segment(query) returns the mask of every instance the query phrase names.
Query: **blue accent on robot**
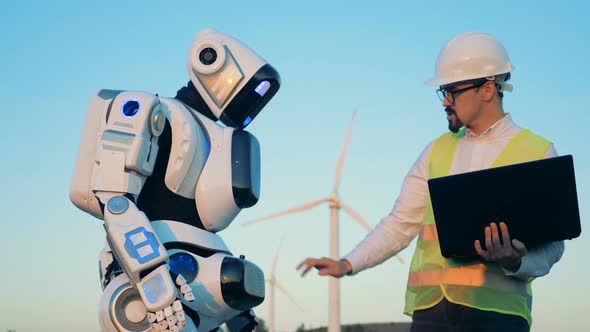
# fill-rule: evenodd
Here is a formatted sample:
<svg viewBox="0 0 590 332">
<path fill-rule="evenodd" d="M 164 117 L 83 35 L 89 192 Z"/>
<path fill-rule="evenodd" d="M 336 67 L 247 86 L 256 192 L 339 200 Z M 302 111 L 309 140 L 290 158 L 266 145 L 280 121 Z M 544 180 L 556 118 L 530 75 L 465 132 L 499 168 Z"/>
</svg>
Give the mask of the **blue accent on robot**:
<svg viewBox="0 0 590 332">
<path fill-rule="evenodd" d="M 165 283 L 162 275 L 159 274 L 147 281 L 142 285 L 144 291 L 146 295 L 147 300 L 151 303 L 156 303 L 159 299 L 159 295 L 162 294 L 164 289 L 166 289 L 166 283 Z"/>
<path fill-rule="evenodd" d="M 170 266 L 171 272 L 177 275 L 179 274 L 183 276 L 188 284 L 196 278 L 199 268 L 198 263 L 194 257 L 190 254 L 181 252 L 177 252 L 169 256 L 170 262 Z"/>
<path fill-rule="evenodd" d="M 140 263 L 143 264 L 152 260 L 160 256 L 159 251 L 159 243 L 154 234 L 148 231 L 143 227 L 139 227 L 125 234 L 126 240 L 124 246 L 129 256 L 135 259 Z"/>
<path fill-rule="evenodd" d="M 121 111 L 126 117 L 133 117 L 138 114 L 140 109 L 140 105 L 138 101 L 136 100 L 129 100 L 124 103 L 123 103 Z"/>
<path fill-rule="evenodd" d="M 270 88 L 270 84 L 269 81 L 265 80 L 266 81 L 262 81 L 255 89 L 255 90 L 261 97 L 264 96 L 269 89 Z"/>
</svg>

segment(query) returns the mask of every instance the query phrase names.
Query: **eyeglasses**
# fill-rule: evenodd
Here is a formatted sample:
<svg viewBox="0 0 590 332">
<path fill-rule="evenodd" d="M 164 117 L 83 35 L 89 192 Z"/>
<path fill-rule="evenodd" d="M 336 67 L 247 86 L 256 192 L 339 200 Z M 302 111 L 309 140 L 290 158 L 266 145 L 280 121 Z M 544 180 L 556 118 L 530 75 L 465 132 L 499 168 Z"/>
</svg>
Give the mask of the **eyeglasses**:
<svg viewBox="0 0 590 332">
<path fill-rule="evenodd" d="M 487 79 L 486 81 L 461 89 L 453 91 L 450 91 L 440 88 L 436 91 L 438 97 L 440 101 L 444 103 L 445 99 L 447 99 L 450 104 L 454 104 L 456 98 L 460 93 L 476 88 L 483 86 L 484 84 L 488 82 Z"/>
</svg>

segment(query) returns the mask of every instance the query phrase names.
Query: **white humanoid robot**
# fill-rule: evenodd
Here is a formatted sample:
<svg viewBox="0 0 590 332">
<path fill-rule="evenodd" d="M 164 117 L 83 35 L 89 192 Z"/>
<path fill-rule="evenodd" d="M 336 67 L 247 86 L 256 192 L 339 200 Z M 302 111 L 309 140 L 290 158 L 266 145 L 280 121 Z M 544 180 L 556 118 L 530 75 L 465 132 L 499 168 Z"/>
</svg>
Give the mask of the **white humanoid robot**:
<svg viewBox="0 0 590 332">
<path fill-rule="evenodd" d="M 196 35 L 188 57 L 189 83 L 179 90 L 175 98 L 166 98 L 139 91 L 100 90 L 90 99 L 70 193 L 71 200 L 79 208 L 104 221 L 107 243 L 100 256 L 99 267 L 103 292 L 98 313 L 102 331 L 212 331 L 224 323 L 233 331 L 252 331 L 257 324 L 252 308 L 263 302 L 265 292 L 263 271 L 254 264 L 241 257 L 234 257 L 222 239 L 216 233 L 228 227 L 241 209 L 251 207 L 258 201 L 260 184 L 260 151 L 256 137 L 242 129 L 250 123 L 279 89 L 281 77 L 273 67 L 238 40 L 207 28 Z"/>
</svg>

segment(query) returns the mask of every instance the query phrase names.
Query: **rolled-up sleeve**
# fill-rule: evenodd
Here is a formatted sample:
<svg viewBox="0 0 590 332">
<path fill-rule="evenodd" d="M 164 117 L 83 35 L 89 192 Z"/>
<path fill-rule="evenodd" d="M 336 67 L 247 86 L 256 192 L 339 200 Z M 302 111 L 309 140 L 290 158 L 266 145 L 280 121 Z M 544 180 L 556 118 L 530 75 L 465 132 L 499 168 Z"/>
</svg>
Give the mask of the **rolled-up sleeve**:
<svg viewBox="0 0 590 332">
<path fill-rule="evenodd" d="M 388 215 L 382 218 L 373 231 L 368 234 L 353 250 L 343 257 L 351 263 L 353 275 L 365 269 L 378 265 L 407 247 L 420 231 L 429 196 L 427 183 L 428 177 L 428 158 L 432 144 L 431 142 L 423 151 L 406 176 L 403 183 L 401 192 L 393 208 Z"/>
</svg>

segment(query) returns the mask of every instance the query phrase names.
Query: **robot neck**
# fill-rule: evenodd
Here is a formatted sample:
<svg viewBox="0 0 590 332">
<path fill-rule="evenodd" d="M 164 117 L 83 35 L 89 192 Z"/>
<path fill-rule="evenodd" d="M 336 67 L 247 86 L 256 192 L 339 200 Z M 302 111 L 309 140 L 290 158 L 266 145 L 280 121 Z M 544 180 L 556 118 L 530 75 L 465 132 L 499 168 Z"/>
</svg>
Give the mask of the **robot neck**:
<svg viewBox="0 0 590 332">
<path fill-rule="evenodd" d="M 217 119 L 201 96 L 196 89 L 192 81 L 189 81 L 186 86 L 177 91 L 175 98 L 176 99 L 214 121 L 217 121 Z"/>
</svg>

